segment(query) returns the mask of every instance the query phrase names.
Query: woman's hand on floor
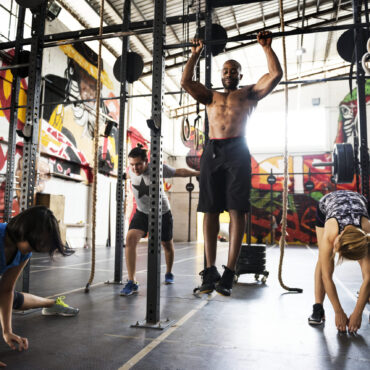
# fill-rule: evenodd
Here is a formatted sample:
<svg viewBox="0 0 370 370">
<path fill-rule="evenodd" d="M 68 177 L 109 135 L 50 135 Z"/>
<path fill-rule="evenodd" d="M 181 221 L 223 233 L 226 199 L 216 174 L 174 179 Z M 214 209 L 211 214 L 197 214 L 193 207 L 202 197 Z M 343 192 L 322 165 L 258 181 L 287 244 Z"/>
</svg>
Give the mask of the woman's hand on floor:
<svg viewBox="0 0 370 370">
<path fill-rule="evenodd" d="M 5 333 L 4 335 L 3 333 L 4 340 L 8 345 L 11 349 L 16 350 L 18 346 L 18 349 L 20 351 L 29 349 L 28 348 L 28 339 L 26 338 L 21 337 L 13 333 Z"/>
</svg>

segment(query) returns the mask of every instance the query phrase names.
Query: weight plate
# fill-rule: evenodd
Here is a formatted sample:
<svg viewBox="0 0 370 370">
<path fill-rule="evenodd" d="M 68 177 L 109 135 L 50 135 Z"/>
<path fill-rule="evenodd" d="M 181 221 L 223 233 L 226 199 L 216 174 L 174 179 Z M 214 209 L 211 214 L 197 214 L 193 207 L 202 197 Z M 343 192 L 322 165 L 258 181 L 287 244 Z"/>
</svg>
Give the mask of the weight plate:
<svg viewBox="0 0 370 370">
<path fill-rule="evenodd" d="M 265 245 L 257 244 L 252 244 L 250 245 L 246 244 L 242 244 L 242 250 L 252 250 L 256 252 L 262 252 L 266 251 L 266 247 Z"/>
<path fill-rule="evenodd" d="M 341 143 L 339 144 L 335 144 L 333 153 L 334 167 L 334 174 L 335 182 L 339 184 L 346 183 L 350 183 L 353 181 L 354 171 L 354 157 L 353 148 L 350 143 Z"/>
<path fill-rule="evenodd" d="M 244 268 L 242 265 L 239 269 L 237 266 L 236 273 L 237 275 L 249 273 L 259 274 L 263 274 L 265 270 L 264 268 L 260 268 L 256 269 L 250 268 L 250 266 Z"/>
<path fill-rule="evenodd" d="M 243 251 L 240 253 L 240 257 L 249 258 L 258 258 L 256 259 L 265 258 L 266 256 L 266 252 L 261 252 L 247 251 Z"/>
<path fill-rule="evenodd" d="M 211 37 L 212 40 L 225 40 L 224 42 L 216 45 L 216 44 L 211 45 L 211 52 L 214 57 L 224 51 L 227 41 L 227 33 L 225 29 L 221 26 L 218 24 L 212 24 Z M 203 39 L 204 41 L 205 37 L 205 27 L 201 27 L 197 32 L 195 36 L 195 38 Z M 202 55 L 203 57 L 204 52 L 203 50 Z"/>
<path fill-rule="evenodd" d="M 264 258 L 257 259 L 253 258 L 244 258 L 242 257 L 238 259 L 238 264 L 251 265 L 265 265 L 266 261 L 266 259 Z"/>
<path fill-rule="evenodd" d="M 133 52 L 128 52 L 127 57 L 127 69 L 126 74 L 127 72 L 127 76 L 126 78 L 128 83 L 132 83 L 137 80 L 138 80 L 141 75 L 143 70 L 144 64 L 142 57 L 137 53 Z M 115 77 L 119 82 L 120 80 L 120 72 L 121 60 L 122 56 L 119 56 L 114 64 L 113 69 L 113 73 Z"/>
</svg>

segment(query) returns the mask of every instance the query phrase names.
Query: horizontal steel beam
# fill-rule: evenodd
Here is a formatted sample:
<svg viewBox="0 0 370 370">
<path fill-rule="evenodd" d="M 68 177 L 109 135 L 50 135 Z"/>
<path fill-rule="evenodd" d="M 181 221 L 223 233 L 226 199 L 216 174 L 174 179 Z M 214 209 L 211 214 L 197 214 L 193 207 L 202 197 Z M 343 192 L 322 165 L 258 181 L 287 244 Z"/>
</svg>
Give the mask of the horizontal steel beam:
<svg viewBox="0 0 370 370">
<path fill-rule="evenodd" d="M 286 81 L 280 81 L 278 85 L 284 85 L 311 84 L 323 82 L 348 81 L 351 78 L 348 76 L 344 77 L 332 77 L 319 79 L 315 79 Z M 97 99 L 77 99 L 75 100 L 59 101 L 44 103 L 40 104 L 40 106 L 60 105 L 77 104 L 91 102 L 95 102 Z M 138 98 L 150 97 L 153 95 L 149 93 L 147 94 L 127 95 L 126 97 L 127 99 Z M 120 96 L 113 96 L 113 97 L 100 98 L 101 101 L 118 100 L 120 99 Z M 178 95 L 185 92 L 183 91 L 170 91 L 163 94 L 168 95 Z M 0 111 L 8 110 L 12 107 L 1 107 Z M 223 89 L 223 87 L 216 87 L 211 90 L 217 91 Z M 28 105 L 19 105 L 15 108 L 26 108 Z M 370 79 L 370 76 L 365 76 L 365 79 Z M 356 78 L 356 74 L 352 78 L 354 81 Z M 114 121 L 113 117 L 108 119 Z M 240 88 L 244 87 L 241 84 Z"/>
<path fill-rule="evenodd" d="M 269 35 L 264 36 L 261 38 L 278 37 L 296 35 L 310 34 L 315 33 L 328 32 L 341 30 L 354 29 L 366 28 L 370 26 L 370 23 L 362 23 L 357 25 L 351 24 L 342 25 L 334 26 L 320 27 L 314 28 L 298 29 L 282 32 L 274 32 Z M 205 44 L 210 45 L 214 45 L 221 44 L 229 42 L 236 42 L 250 40 L 256 40 L 257 35 L 255 34 L 246 33 L 225 39 L 221 39 L 205 41 Z M 164 49 L 173 49 L 180 48 L 191 47 L 194 45 L 191 43 L 180 43 L 178 44 L 173 44 L 165 45 Z"/>
<path fill-rule="evenodd" d="M 0 71 L 5 70 L 21 68 L 28 67 L 29 65 L 29 63 L 22 63 L 24 64 L 20 64 L 10 65 L 2 66 L 0 67 Z"/>
<path fill-rule="evenodd" d="M 211 8 L 225 7 L 229 6 L 238 5 L 249 4 L 259 2 L 263 2 L 272 1 L 270 0 L 212 0 L 211 3 Z"/>
<path fill-rule="evenodd" d="M 296 175 L 306 175 L 310 176 L 310 175 L 314 176 L 315 175 L 332 174 L 332 172 L 289 172 L 288 174 L 289 176 Z M 269 175 L 278 176 L 284 176 L 284 174 L 283 172 L 279 173 L 270 172 L 268 173 L 251 173 L 252 176 L 271 176 Z"/>
<path fill-rule="evenodd" d="M 99 27 L 93 28 L 76 31 L 72 31 L 60 33 L 45 35 L 44 38 L 44 44 L 57 41 L 68 40 L 75 42 L 77 38 L 92 36 L 97 36 L 91 40 L 97 40 L 99 33 Z M 184 15 L 168 17 L 166 20 L 166 26 L 185 23 L 196 21 L 196 14 Z M 142 29 L 153 28 L 153 20 L 147 20 L 145 21 L 135 22 L 131 22 L 128 30 L 133 31 Z M 122 24 L 117 24 L 103 27 L 103 35 L 121 32 L 122 30 Z M 10 42 L 6 42 L 0 43 L 0 50 L 12 48 L 15 46 L 15 40 Z M 21 40 L 21 45 L 29 45 L 31 42 L 31 38 Z M 201 13 L 201 19 L 204 19 L 204 15 L 205 14 Z"/>
</svg>

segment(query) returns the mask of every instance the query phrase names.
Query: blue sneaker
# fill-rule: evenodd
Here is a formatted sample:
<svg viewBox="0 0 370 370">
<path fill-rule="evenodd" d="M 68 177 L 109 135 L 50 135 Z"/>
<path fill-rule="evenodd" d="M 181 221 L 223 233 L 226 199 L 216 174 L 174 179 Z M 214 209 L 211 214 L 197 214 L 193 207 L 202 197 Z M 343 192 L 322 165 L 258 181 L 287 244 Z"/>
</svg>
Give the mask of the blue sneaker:
<svg viewBox="0 0 370 370">
<path fill-rule="evenodd" d="M 126 284 L 122 290 L 120 291 L 120 295 L 123 296 L 127 296 L 135 294 L 137 294 L 139 290 L 139 286 L 138 282 L 135 282 L 131 280 L 128 280 Z"/>
<path fill-rule="evenodd" d="M 174 275 L 171 273 L 166 273 L 165 276 L 165 284 L 173 284 L 174 282 Z"/>
</svg>

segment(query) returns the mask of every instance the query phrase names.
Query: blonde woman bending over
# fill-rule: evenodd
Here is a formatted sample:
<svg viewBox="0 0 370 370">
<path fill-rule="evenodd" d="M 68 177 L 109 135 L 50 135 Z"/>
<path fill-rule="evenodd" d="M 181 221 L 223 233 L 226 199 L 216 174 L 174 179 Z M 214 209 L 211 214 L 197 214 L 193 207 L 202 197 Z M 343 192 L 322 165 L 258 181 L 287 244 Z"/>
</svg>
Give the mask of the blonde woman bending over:
<svg viewBox="0 0 370 370">
<path fill-rule="evenodd" d="M 361 326 L 362 314 L 366 304 L 369 300 L 370 294 L 370 225 L 367 207 L 369 201 L 363 196 L 353 191 L 340 190 L 325 195 L 318 204 L 317 209 L 316 229 L 319 251 L 319 256 L 315 271 L 315 302 L 312 315 L 307 319 L 310 325 L 321 325 L 325 319 L 325 313 L 322 306 L 326 294 L 329 299 L 335 312 L 335 324 L 339 331 L 346 331 L 347 327 L 349 332 L 356 332 Z M 352 313 L 348 318 L 341 305 L 333 279 L 335 253 L 339 253 L 339 260 L 345 259 L 358 261 L 361 267 L 363 280 L 359 293 L 358 300 Z"/>
</svg>

